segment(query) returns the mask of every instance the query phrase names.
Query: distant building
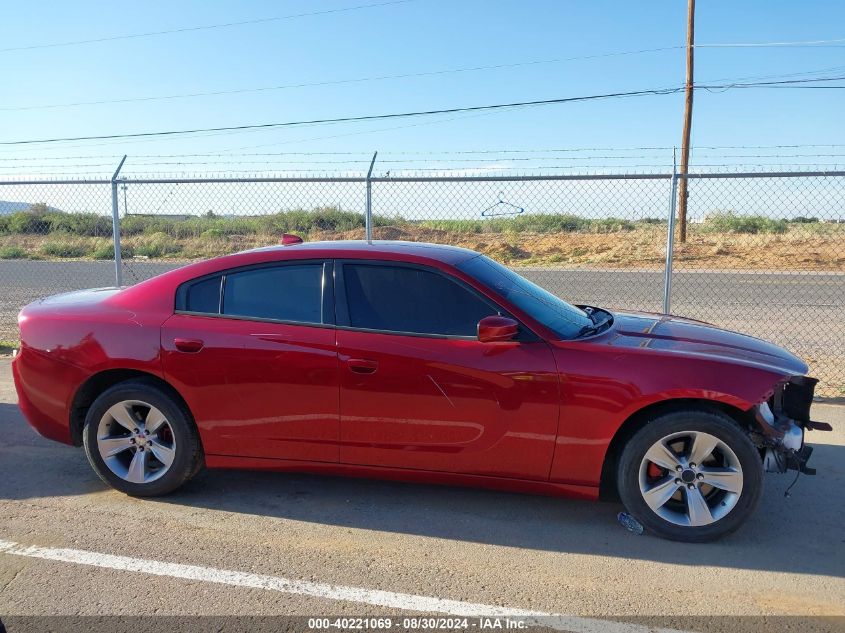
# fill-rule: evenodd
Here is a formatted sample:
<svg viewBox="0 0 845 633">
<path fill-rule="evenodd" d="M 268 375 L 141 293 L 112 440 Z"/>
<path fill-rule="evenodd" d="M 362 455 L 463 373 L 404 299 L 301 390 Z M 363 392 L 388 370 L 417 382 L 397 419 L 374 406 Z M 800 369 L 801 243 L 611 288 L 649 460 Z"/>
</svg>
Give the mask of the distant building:
<svg viewBox="0 0 845 633">
<path fill-rule="evenodd" d="M 179 214 L 157 213 L 127 213 L 125 217 L 138 217 L 158 219 L 163 219 L 183 221 L 196 216 L 189 214 Z"/>
</svg>

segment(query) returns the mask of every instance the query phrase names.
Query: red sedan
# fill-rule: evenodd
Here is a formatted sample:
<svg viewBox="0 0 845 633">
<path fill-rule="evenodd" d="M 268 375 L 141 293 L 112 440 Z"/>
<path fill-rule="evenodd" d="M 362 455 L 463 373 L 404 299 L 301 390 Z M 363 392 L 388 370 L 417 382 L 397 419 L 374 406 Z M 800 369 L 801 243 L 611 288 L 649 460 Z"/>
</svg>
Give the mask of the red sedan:
<svg viewBox="0 0 845 633">
<path fill-rule="evenodd" d="M 616 492 L 631 514 L 660 536 L 687 541 L 706 541 L 731 532 L 745 521 L 758 503 L 764 470 L 810 472 L 803 430 L 824 427 L 808 417 L 816 380 L 806 377 L 807 365 L 789 352 L 761 340 L 683 318 L 570 305 L 485 256 L 455 247 L 403 242 L 325 242 L 263 248 L 189 265 L 128 288 L 87 290 L 50 297 L 26 306 L 20 314 L 21 348 L 12 365 L 21 408 L 31 425 L 45 437 L 83 447 L 94 470 L 106 483 L 130 495 L 149 496 L 172 492 L 205 467 L 282 470 L 490 487 L 516 491 L 594 499 L 603 491 Z"/>
</svg>

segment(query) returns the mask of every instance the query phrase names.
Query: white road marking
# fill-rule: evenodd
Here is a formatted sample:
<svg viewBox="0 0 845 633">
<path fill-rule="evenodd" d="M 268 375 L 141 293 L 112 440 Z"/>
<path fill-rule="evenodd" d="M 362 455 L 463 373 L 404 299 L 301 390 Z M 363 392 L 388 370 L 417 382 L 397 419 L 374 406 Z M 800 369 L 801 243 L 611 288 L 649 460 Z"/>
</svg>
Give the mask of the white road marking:
<svg viewBox="0 0 845 633">
<path fill-rule="evenodd" d="M 454 616 L 520 618 L 528 623 L 574 633 L 683 633 L 672 629 L 660 629 L 629 623 L 505 607 L 356 587 L 289 579 L 282 577 L 144 559 L 76 549 L 28 546 L 0 539 L 0 553 L 11 555 L 182 579 L 274 591 L 336 601 L 343 601 L 407 611 L 445 614 Z"/>
</svg>

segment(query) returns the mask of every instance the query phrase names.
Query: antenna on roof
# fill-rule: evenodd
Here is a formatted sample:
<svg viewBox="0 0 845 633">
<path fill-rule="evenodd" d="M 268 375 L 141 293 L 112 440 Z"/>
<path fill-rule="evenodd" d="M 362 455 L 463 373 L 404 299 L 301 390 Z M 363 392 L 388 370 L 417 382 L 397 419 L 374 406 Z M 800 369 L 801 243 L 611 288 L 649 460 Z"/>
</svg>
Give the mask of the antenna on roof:
<svg viewBox="0 0 845 633">
<path fill-rule="evenodd" d="M 303 243 L 302 238 L 294 234 L 284 233 L 279 243 L 284 246 L 299 244 Z"/>
</svg>

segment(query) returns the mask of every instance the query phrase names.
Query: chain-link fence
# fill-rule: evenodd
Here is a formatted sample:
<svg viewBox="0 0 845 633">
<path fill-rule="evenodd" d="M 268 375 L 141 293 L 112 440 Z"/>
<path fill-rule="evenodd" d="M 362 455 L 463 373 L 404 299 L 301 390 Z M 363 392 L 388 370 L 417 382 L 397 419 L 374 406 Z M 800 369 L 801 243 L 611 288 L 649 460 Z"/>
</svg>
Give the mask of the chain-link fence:
<svg viewBox="0 0 845 633">
<path fill-rule="evenodd" d="M 845 396 L 845 174 L 831 173 L 762 175 L 755 174 L 691 178 L 689 185 L 689 231 L 687 243 L 675 243 L 671 311 L 765 338 L 794 351 L 810 363 L 812 373 L 823 380 L 817 391 L 828 396 Z"/>
<path fill-rule="evenodd" d="M 22 306 L 37 298 L 74 289 L 115 285 L 110 187 L 106 181 L 80 182 L 0 182 L 0 330 L 0 340 L 7 346 L 17 341 L 16 314 Z"/>
<path fill-rule="evenodd" d="M 671 311 L 772 340 L 805 357 L 822 383 L 817 392 L 827 396 L 845 395 L 845 172 L 793 172 L 789 173 L 710 173 L 689 176 L 688 239 L 674 241 L 672 274 L 666 275 L 668 226 L 677 179 L 670 174 L 518 176 L 383 176 L 370 179 L 372 237 L 455 244 L 489 254 L 570 302 L 660 312 L 670 300 Z M 189 261 L 278 242 L 281 232 L 297 233 L 308 239 L 361 239 L 365 236 L 367 179 L 363 177 L 333 178 L 134 178 L 114 181 L 0 182 L 0 339 L 15 342 L 15 313 L 28 301 L 54 292 L 115 284 L 112 214 L 119 216 L 122 282 L 129 285 Z M 663 297 L 667 280 L 672 293 Z"/>
</svg>

